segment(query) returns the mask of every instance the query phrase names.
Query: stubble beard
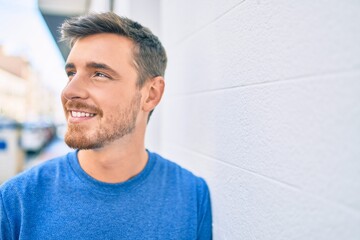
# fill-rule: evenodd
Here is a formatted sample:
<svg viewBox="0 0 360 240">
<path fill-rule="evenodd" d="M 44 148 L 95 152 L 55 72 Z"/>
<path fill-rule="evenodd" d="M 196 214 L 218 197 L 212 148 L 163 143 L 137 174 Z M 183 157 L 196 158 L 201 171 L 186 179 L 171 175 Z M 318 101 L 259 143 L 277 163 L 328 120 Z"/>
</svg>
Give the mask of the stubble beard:
<svg viewBox="0 0 360 240">
<path fill-rule="evenodd" d="M 129 106 L 117 113 L 113 114 L 109 116 L 104 116 L 103 119 L 98 119 L 98 124 L 95 128 L 97 129 L 90 129 L 89 126 L 82 126 L 79 124 L 68 124 L 67 129 L 65 136 L 65 142 L 70 148 L 82 150 L 96 149 L 101 148 L 108 144 L 129 134 L 133 132 L 135 128 L 136 124 L 137 117 L 140 107 L 141 94 L 137 93 L 133 98 Z M 102 117 L 98 115 L 94 117 Z"/>
</svg>

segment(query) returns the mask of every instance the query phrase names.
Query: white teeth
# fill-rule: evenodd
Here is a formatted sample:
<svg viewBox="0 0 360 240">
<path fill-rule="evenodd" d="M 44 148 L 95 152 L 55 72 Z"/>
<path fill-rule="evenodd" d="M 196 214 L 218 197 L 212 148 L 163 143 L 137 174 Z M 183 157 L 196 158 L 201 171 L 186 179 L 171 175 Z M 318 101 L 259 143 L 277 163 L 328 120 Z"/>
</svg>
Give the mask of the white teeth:
<svg viewBox="0 0 360 240">
<path fill-rule="evenodd" d="M 72 111 L 71 112 L 71 116 L 74 117 L 79 117 L 77 118 L 82 117 L 91 117 L 95 116 L 95 114 L 91 113 L 80 112 Z"/>
</svg>

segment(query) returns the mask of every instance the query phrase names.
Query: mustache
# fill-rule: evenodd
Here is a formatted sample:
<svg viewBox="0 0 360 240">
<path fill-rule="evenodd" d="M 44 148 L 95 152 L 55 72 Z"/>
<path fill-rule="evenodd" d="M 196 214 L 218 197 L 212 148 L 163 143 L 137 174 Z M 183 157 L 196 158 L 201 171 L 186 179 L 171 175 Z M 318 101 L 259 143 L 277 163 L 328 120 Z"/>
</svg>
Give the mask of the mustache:
<svg viewBox="0 0 360 240">
<path fill-rule="evenodd" d="M 101 117 L 103 116 L 103 111 L 99 108 L 93 105 L 92 105 L 79 101 L 70 100 L 66 102 L 64 106 L 66 110 L 69 109 L 73 109 L 80 110 L 97 114 L 98 115 Z"/>
</svg>

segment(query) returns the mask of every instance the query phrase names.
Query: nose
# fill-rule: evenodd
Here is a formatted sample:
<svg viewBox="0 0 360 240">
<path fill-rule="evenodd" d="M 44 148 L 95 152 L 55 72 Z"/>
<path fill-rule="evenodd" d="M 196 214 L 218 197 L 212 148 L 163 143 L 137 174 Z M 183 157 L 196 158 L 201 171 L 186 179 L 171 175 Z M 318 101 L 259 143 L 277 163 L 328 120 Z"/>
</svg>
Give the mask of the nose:
<svg viewBox="0 0 360 240">
<path fill-rule="evenodd" d="M 62 92 L 62 96 L 63 100 L 85 99 L 88 97 L 88 93 L 86 85 L 86 81 L 84 77 L 81 77 L 81 75 L 77 73 L 71 78 L 63 90 Z"/>
</svg>

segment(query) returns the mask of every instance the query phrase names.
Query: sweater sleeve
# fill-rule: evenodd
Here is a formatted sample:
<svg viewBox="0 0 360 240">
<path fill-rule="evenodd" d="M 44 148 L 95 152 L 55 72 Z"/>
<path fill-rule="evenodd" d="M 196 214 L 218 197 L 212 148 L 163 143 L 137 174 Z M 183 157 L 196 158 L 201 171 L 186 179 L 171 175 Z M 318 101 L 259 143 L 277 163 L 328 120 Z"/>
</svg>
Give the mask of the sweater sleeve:
<svg viewBox="0 0 360 240">
<path fill-rule="evenodd" d="M 1 188 L 0 190 L 0 240 L 8 240 L 12 239 L 11 237 L 11 233 L 9 221 L 4 205 L 2 193 Z"/>
<path fill-rule="evenodd" d="M 198 230 L 197 239 L 200 240 L 208 240 L 212 239 L 212 218 L 211 203 L 209 189 L 205 181 L 201 178 L 198 184 Z"/>
</svg>

